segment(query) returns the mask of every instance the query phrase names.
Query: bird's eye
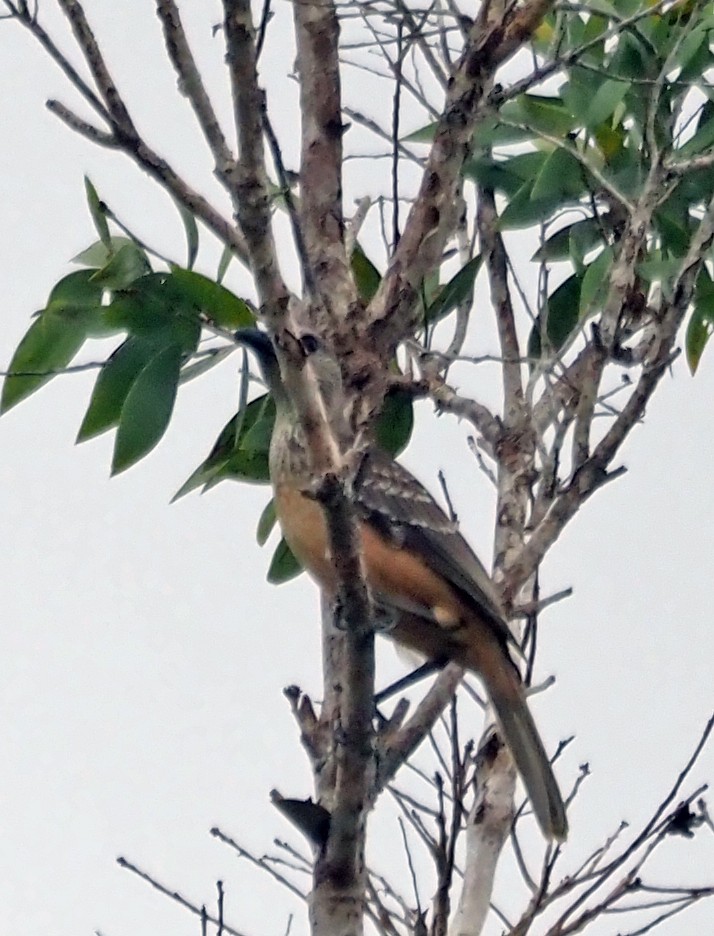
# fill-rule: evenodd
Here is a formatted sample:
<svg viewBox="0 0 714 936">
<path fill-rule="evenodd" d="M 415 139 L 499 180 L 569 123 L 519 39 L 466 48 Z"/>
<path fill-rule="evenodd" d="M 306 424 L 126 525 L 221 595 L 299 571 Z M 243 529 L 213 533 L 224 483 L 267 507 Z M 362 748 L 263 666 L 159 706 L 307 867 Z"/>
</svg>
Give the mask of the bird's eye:
<svg viewBox="0 0 714 936">
<path fill-rule="evenodd" d="M 320 341 L 314 334 L 304 334 L 299 340 L 305 354 L 308 355 L 315 353 L 320 347 Z"/>
</svg>

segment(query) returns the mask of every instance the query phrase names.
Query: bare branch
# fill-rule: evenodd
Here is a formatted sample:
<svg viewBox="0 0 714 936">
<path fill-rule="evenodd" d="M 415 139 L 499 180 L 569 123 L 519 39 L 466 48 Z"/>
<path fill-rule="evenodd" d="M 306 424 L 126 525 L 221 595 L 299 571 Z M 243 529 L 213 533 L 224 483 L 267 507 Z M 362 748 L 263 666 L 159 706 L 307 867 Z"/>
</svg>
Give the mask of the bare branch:
<svg viewBox="0 0 714 936">
<path fill-rule="evenodd" d="M 174 0 L 156 0 L 157 12 L 163 26 L 166 48 L 170 59 L 178 76 L 180 90 L 187 98 L 193 110 L 214 157 L 218 178 L 227 183 L 235 163 L 235 157 L 229 147 L 193 56 L 180 16 L 178 8 Z"/>
<path fill-rule="evenodd" d="M 240 161 L 235 170 L 234 192 L 239 223 L 245 239 L 251 266 L 261 303 L 266 306 L 272 315 L 282 316 L 286 310 L 289 295 L 280 273 L 272 231 L 269 193 L 262 134 L 265 97 L 258 83 L 257 58 L 250 0 L 223 0 L 227 56 L 233 96 L 235 124 L 239 142 Z"/>
<path fill-rule="evenodd" d="M 341 88 L 338 57 L 339 25 L 334 4 L 330 2 L 304 2 L 293 3 L 302 126 L 300 179 L 301 189 L 300 218 L 308 256 L 322 305 L 333 318 L 343 319 L 357 299 L 345 250 L 342 199 L 342 137 L 344 130 L 341 114 Z"/>
</svg>

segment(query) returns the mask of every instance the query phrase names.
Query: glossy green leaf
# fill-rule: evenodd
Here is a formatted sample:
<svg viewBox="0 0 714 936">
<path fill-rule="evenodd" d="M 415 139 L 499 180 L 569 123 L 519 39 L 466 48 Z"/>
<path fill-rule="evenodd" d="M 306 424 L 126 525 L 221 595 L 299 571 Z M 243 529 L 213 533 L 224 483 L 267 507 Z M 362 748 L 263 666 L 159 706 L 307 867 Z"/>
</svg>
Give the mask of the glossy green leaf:
<svg viewBox="0 0 714 936">
<path fill-rule="evenodd" d="M 425 312 L 425 319 L 427 323 L 431 324 L 444 318 L 465 301 L 472 291 L 477 274 L 482 262 L 482 256 L 478 254 L 466 263 L 441 289 L 436 298 Z"/>
<path fill-rule="evenodd" d="M 0 412 L 4 413 L 38 389 L 68 365 L 86 339 L 86 331 L 82 324 L 77 324 L 66 320 L 57 313 L 47 310 L 35 319 L 18 346 L 8 366 L 9 375 L 5 378 L 0 399 Z"/>
<path fill-rule="evenodd" d="M 545 151 L 518 153 L 507 158 L 496 159 L 489 157 L 477 157 L 466 162 L 462 170 L 465 177 L 473 179 L 487 188 L 504 193 L 509 196 L 514 196 L 523 186 L 523 182 L 531 182 L 539 173 L 548 155 Z"/>
<path fill-rule="evenodd" d="M 351 268 L 360 297 L 365 303 L 369 303 L 377 292 L 382 278 L 377 268 L 366 255 L 360 245 L 356 243 L 351 258 Z"/>
<path fill-rule="evenodd" d="M 183 353 L 180 345 L 169 345 L 151 357 L 133 382 L 121 410 L 114 449 L 111 472 L 113 476 L 133 465 L 151 451 L 161 439 L 169 424 L 175 401 Z"/>
<path fill-rule="evenodd" d="M 126 330 L 131 334 L 165 344 L 180 344 L 186 353 L 193 353 L 200 338 L 201 326 L 196 305 L 182 285 L 178 283 L 172 274 L 154 273 L 140 277 L 125 290 L 115 293 L 110 304 L 104 311 L 104 318 L 111 326 Z"/>
<path fill-rule="evenodd" d="M 184 365 L 181 370 L 180 383 L 184 384 L 202 375 L 224 361 L 228 357 L 232 355 L 236 350 L 235 345 L 230 345 L 219 348 L 211 349 L 205 352 L 199 352 L 196 359 Z"/>
<path fill-rule="evenodd" d="M 557 209 L 562 208 L 571 200 L 558 191 L 548 196 L 536 199 L 531 198 L 533 182 L 529 181 L 525 183 L 509 202 L 499 218 L 499 227 L 503 230 L 524 228 L 547 220 Z"/>
<path fill-rule="evenodd" d="M 225 245 L 223 250 L 216 273 L 216 280 L 219 284 L 222 282 L 229 266 L 234 256 L 233 251 L 229 245 Z"/>
<path fill-rule="evenodd" d="M 611 247 L 606 247 L 587 267 L 584 273 L 580 294 L 579 311 L 581 318 L 598 310 L 607 296 L 609 289 L 609 274 L 613 260 L 613 251 Z"/>
<path fill-rule="evenodd" d="M 563 137 L 573 129 L 576 124 L 576 120 L 566 107 L 560 98 L 526 93 L 507 103 L 501 109 L 501 114 L 504 120 L 525 125 L 534 129 L 553 136 Z"/>
<path fill-rule="evenodd" d="M 292 552 L 284 539 L 281 539 L 274 553 L 268 570 L 267 579 L 271 584 L 281 584 L 294 578 L 303 571 L 301 565 Z"/>
<path fill-rule="evenodd" d="M 118 425 L 122 409 L 131 386 L 152 357 L 156 355 L 160 349 L 154 344 L 131 336 L 115 350 L 104 364 L 97 378 L 91 397 L 90 402 L 77 436 L 77 443 L 93 438 L 105 431 Z"/>
<path fill-rule="evenodd" d="M 92 275 L 92 281 L 105 289 L 113 291 L 125 289 L 139 278 L 151 272 L 151 267 L 146 253 L 133 242 L 129 241 L 121 246 L 109 259 L 106 264 Z"/>
<path fill-rule="evenodd" d="M 68 275 L 59 281 L 53 288 L 48 299 L 47 310 L 68 322 L 88 327 L 99 318 L 102 309 L 103 287 L 93 281 L 93 272 L 89 270 L 79 270 Z"/>
<path fill-rule="evenodd" d="M 187 255 L 186 268 L 190 271 L 193 267 L 198 254 L 199 244 L 199 233 L 198 228 L 194 214 L 180 202 L 176 199 L 175 203 L 181 217 L 185 233 L 187 245 Z"/>
<path fill-rule="evenodd" d="M 261 547 L 264 546 L 276 524 L 277 518 L 274 500 L 270 499 L 263 510 L 259 519 L 256 531 L 256 540 Z"/>
<path fill-rule="evenodd" d="M 179 267 L 173 267 L 170 276 L 171 285 L 181 294 L 185 304 L 193 305 L 218 326 L 230 329 L 254 326 L 256 319 L 249 305 L 221 284 L 197 272 Z"/>
<path fill-rule="evenodd" d="M 398 388 L 389 392 L 385 397 L 382 410 L 375 426 L 375 442 L 384 450 L 394 457 L 398 456 L 407 446 L 412 434 L 414 422 L 412 395 Z"/>
<path fill-rule="evenodd" d="M 275 418 L 275 408 L 272 398 L 266 394 L 254 400 L 232 417 L 224 427 L 206 459 L 191 475 L 172 498 L 172 502 L 200 487 L 208 488 L 225 479 L 248 481 L 258 483 L 267 483 L 269 479 L 268 459 L 270 439 Z"/>
<path fill-rule="evenodd" d="M 103 268 L 121 247 L 135 243 L 129 238 L 122 235 L 112 235 L 109 240 L 109 244 L 105 243 L 101 240 L 96 241 L 87 248 L 72 258 L 72 262 L 95 269 L 99 269 Z"/>
<path fill-rule="evenodd" d="M 110 243 L 110 234 L 106 214 L 106 207 L 100 199 L 96 190 L 93 184 L 89 178 L 85 176 L 84 181 L 87 200 L 89 209 L 96 229 L 101 241 L 109 248 Z"/>
<path fill-rule="evenodd" d="M 591 218 L 586 218 L 565 226 L 549 237 L 533 255 L 532 260 L 538 262 L 548 262 L 566 260 L 573 255 L 573 245 L 575 245 L 578 254 L 582 256 L 603 240 L 603 219 Z"/>
<path fill-rule="evenodd" d="M 530 195 L 531 201 L 541 202 L 560 198 L 573 198 L 578 196 L 586 190 L 584 168 L 574 155 L 563 148 L 557 147 L 547 157 L 533 183 Z"/>
<path fill-rule="evenodd" d="M 433 139 L 438 125 L 437 122 L 433 122 L 412 132 L 403 138 L 403 142 L 414 143 L 430 143 Z"/>
<path fill-rule="evenodd" d="M 598 85 L 584 114 L 581 118 L 583 124 L 588 127 L 593 128 L 611 118 L 617 106 L 621 103 L 631 86 L 626 82 L 611 80 L 606 80 Z"/>
<path fill-rule="evenodd" d="M 696 373 L 704 350 L 714 331 L 714 283 L 704 267 L 700 273 L 696 283 L 694 310 L 687 324 L 685 340 L 685 350 L 688 365 L 693 376 Z"/>
<path fill-rule="evenodd" d="M 548 298 L 545 318 L 547 342 L 542 341 L 543 319 L 540 315 L 530 334 L 528 344 L 528 353 L 530 358 L 540 358 L 545 349 L 558 351 L 565 343 L 579 323 L 579 301 L 583 277 L 579 274 L 574 274 L 560 284 Z"/>
</svg>

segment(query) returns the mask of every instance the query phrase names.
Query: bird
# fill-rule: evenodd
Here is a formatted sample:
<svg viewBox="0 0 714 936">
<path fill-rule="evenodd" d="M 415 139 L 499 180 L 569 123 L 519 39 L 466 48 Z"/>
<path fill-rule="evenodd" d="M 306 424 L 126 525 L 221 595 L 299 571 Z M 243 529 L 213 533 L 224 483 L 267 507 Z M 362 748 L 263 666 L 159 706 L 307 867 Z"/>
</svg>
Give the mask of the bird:
<svg viewBox="0 0 714 936">
<path fill-rule="evenodd" d="M 402 465 L 374 444 L 362 456 L 350 489 L 357 520 L 366 581 L 379 615 L 388 619 L 387 634 L 398 644 L 440 664 L 450 660 L 475 673 L 485 686 L 503 736 L 526 788 L 537 820 L 546 838 L 562 841 L 567 837 L 568 823 L 562 796 L 528 704 L 522 678 L 509 650 L 515 643 L 492 579 L 451 518 L 447 516 L 425 487 Z M 268 333 L 256 327 L 237 330 L 235 339 L 254 353 L 277 412 L 270 446 L 269 467 L 277 517 L 286 542 L 298 560 L 328 595 L 335 595 L 336 581 L 323 509 L 315 497 L 310 458 L 300 420 L 284 383 L 274 345 Z M 333 400 L 342 387 L 339 363 L 320 336 L 305 334 L 298 337 L 300 352 L 310 361 L 324 400 Z M 338 422 L 345 416 L 333 405 Z"/>
</svg>

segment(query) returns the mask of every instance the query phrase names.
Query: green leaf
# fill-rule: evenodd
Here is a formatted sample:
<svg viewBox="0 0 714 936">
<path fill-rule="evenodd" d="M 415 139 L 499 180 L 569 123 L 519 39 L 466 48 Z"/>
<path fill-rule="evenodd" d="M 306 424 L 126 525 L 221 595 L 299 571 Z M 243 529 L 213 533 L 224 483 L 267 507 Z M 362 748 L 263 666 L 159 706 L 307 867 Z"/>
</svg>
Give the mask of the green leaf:
<svg viewBox="0 0 714 936">
<path fill-rule="evenodd" d="M 108 324 L 137 336 L 149 339 L 161 344 L 180 344 L 186 353 L 193 353 L 200 338 L 201 326 L 196 305 L 186 291 L 170 273 L 152 273 L 141 277 L 125 290 L 115 293 L 110 304 L 104 311 L 104 319 Z"/>
<path fill-rule="evenodd" d="M 534 181 L 530 195 L 531 201 L 541 201 L 564 197 L 577 197 L 585 190 L 585 173 L 583 167 L 573 154 L 560 147 L 556 147 L 548 156 Z"/>
<path fill-rule="evenodd" d="M 267 580 L 272 584 L 281 584 L 294 578 L 302 572 L 302 566 L 293 554 L 285 540 L 282 538 L 273 555 L 267 574 Z"/>
<path fill-rule="evenodd" d="M 430 143 L 434 138 L 436 130 L 438 125 L 437 122 L 433 122 L 418 129 L 412 132 L 403 138 L 403 142 L 416 143 Z"/>
<path fill-rule="evenodd" d="M 437 297 L 425 311 L 425 319 L 428 324 L 441 320 L 466 300 L 473 288 L 475 279 L 482 262 L 482 256 L 478 254 L 466 263 L 441 289 Z"/>
<path fill-rule="evenodd" d="M 501 114 L 504 120 L 525 125 L 534 129 L 553 136 L 564 137 L 575 127 L 577 122 L 574 116 L 570 113 L 561 99 L 557 97 L 545 96 L 530 94 L 522 94 L 512 101 L 506 103 L 501 109 Z"/>
<path fill-rule="evenodd" d="M 703 352 L 714 330 L 714 284 L 705 268 L 702 268 L 696 283 L 694 310 L 687 324 L 685 343 L 686 358 L 692 375 L 696 373 Z"/>
<path fill-rule="evenodd" d="M 168 427 L 175 401 L 183 352 L 180 345 L 174 344 L 162 349 L 150 359 L 133 382 L 121 410 L 115 444 L 111 471 L 112 475 L 119 473 L 137 462 L 156 446 Z"/>
<path fill-rule="evenodd" d="M 398 456 L 407 446 L 413 430 L 414 420 L 412 395 L 407 392 L 398 388 L 390 391 L 385 397 L 383 407 L 375 426 L 375 438 L 377 445 L 394 457 Z"/>
<path fill-rule="evenodd" d="M 608 246 L 587 267 L 584 274 L 580 291 L 579 314 L 583 317 L 597 310 L 607 296 L 609 289 L 609 272 L 612 265 L 614 253 L 612 248 Z"/>
<path fill-rule="evenodd" d="M 96 190 L 93 184 L 86 175 L 84 181 L 87 200 L 90 212 L 96 229 L 102 242 L 109 248 L 111 240 L 106 214 L 106 207 L 100 199 Z"/>
<path fill-rule="evenodd" d="M 205 373 L 220 363 L 236 351 L 235 345 L 229 345 L 224 347 L 211 349 L 205 352 L 199 352 L 197 359 L 183 366 L 181 371 L 180 382 L 182 384 L 186 383 Z"/>
<path fill-rule="evenodd" d="M 169 276 L 170 284 L 183 299 L 184 304 L 193 306 L 204 314 L 218 326 L 230 329 L 254 326 L 256 319 L 249 305 L 221 284 L 197 272 L 174 266 Z"/>
<path fill-rule="evenodd" d="M 538 151 L 517 154 L 504 159 L 494 159 L 490 157 L 477 157 L 468 161 L 464 166 L 462 171 L 465 177 L 476 181 L 487 188 L 502 192 L 510 197 L 514 196 L 522 187 L 524 182 L 531 182 L 536 177 L 548 155 L 546 151 Z"/>
<path fill-rule="evenodd" d="M 574 243 L 577 247 L 578 253 L 582 256 L 602 241 L 603 233 L 603 226 L 602 219 L 592 218 L 586 218 L 565 226 L 547 238 L 531 259 L 536 262 L 549 262 L 565 260 L 572 256 Z"/>
<path fill-rule="evenodd" d="M 232 248 L 227 244 L 223 249 L 217 270 L 216 279 L 218 283 L 222 282 L 229 266 L 234 256 Z"/>
<path fill-rule="evenodd" d="M 264 546 L 276 524 L 277 518 L 274 500 L 271 498 L 266 505 L 259 519 L 256 531 L 256 540 L 261 547 Z"/>
<path fill-rule="evenodd" d="M 206 459 L 191 475 L 172 498 L 173 502 L 201 486 L 205 490 L 226 479 L 265 483 L 269 481 L 269 469 L 268 460 L 270 439 L 275 418 L 275 407 L 271 397 L 266 394 L 255 399 L 231 418 L 224 427 Z"/>
<path fill-rule="evenodd" d="M 560 284 L 548 298 L 545 319 L 547 326 L 547 343 L 542 342 L 543 317 L 539 316 L 529 336 L 528 347 L 529 357 L 538 358 L 547 350 L 559 350 L 571 335 L 579 320 L 579 300 L 583 277 L 579 274 L 574 274 Z"/>
<path fill-rule="evenodd" d="M 151 272 L 151 266 L 145 252 L 132 241 L 119 247 L 106 264 L 92 275 L 92 281 L 105 289 L 113 291 L 125 289 L 138 279 Z"/>
<path fill-rule="evenodd" d="M 106 266 L 109 261 L 118 251 L 123 246 L 135 243 L 129 238 L 122 235 L 112 235 L 109 240 L 109 244 L 106 244 L 101 240 L 95 242 L 83 251 L 72 258 L 72 262 L 96 269 L 100 269 Z"/>
<path fill-rule="evenodd" d="M 356 243 L 351 256 L 351 267 L 356 286 L 361 299 L 368 304 L 377 292 L 382 278 L 377 268 L 366 255 L 360 245 Z"/>
<path fill-rule="evenodd" d="M 187 259 L 186 266 L 188 270 L 192 269 L 195 263 L 199 247 L 199 232 L 194 214 L 184 205 L 177 200 L 175 200 L 184 228 L 187 244 Z"/>
<path fill-rule="evenodd" d="M 592 97 L 585 113 L 580 119 L 585 126 L 593 128 L 604 122 L 610 118 L 631 87 L 630 83 L 613 80 L 606 80 L 600 83 Z"/>
<path fill-rule="evenodd" d="M 46 309 L 65 321 L 86 327 L 97 323 L 102 311 L 103 287 L 93 281 L 93 272 L 89 270 L 79 270 L 68 275 L 59 281 L 53 288 L 49 297 Z"/>
<path fill-rule="evenodd" d="M 524 228 L 537 223 L 546 221 L 558 208 L 562 208 L 571 199 L 565 198 L 560 192 L 552 193 L 550 196 L 536 199 L 531 198 L 533 182 L 529 181 L 523 185 L 506 206 L 499 219 L 499 229 L 504 230 Z"/>
<path fill-rule="evenodd" d="M 42 386 L 69 364 L 85 340 L 86 332 L 83 326 L 64 319 L 56 312 L 44 311 L 32 324 L 22 339 L 15 352 L 8 367 L 9 375 L 5 378 L 0 399 L 0 413 L 6 412 Z"/>
<path fill-rule="evenodd" d="M 76 441 L 80 443 L 96 436 L 109 429 L 118 425 L 122 409 L 131 386 L 149 361 L 159 350 L 155 344 L 131 336 L 115 350 L 104 364 L 96 380 L 89 405 L 78 433 Z"/>
</svg>

